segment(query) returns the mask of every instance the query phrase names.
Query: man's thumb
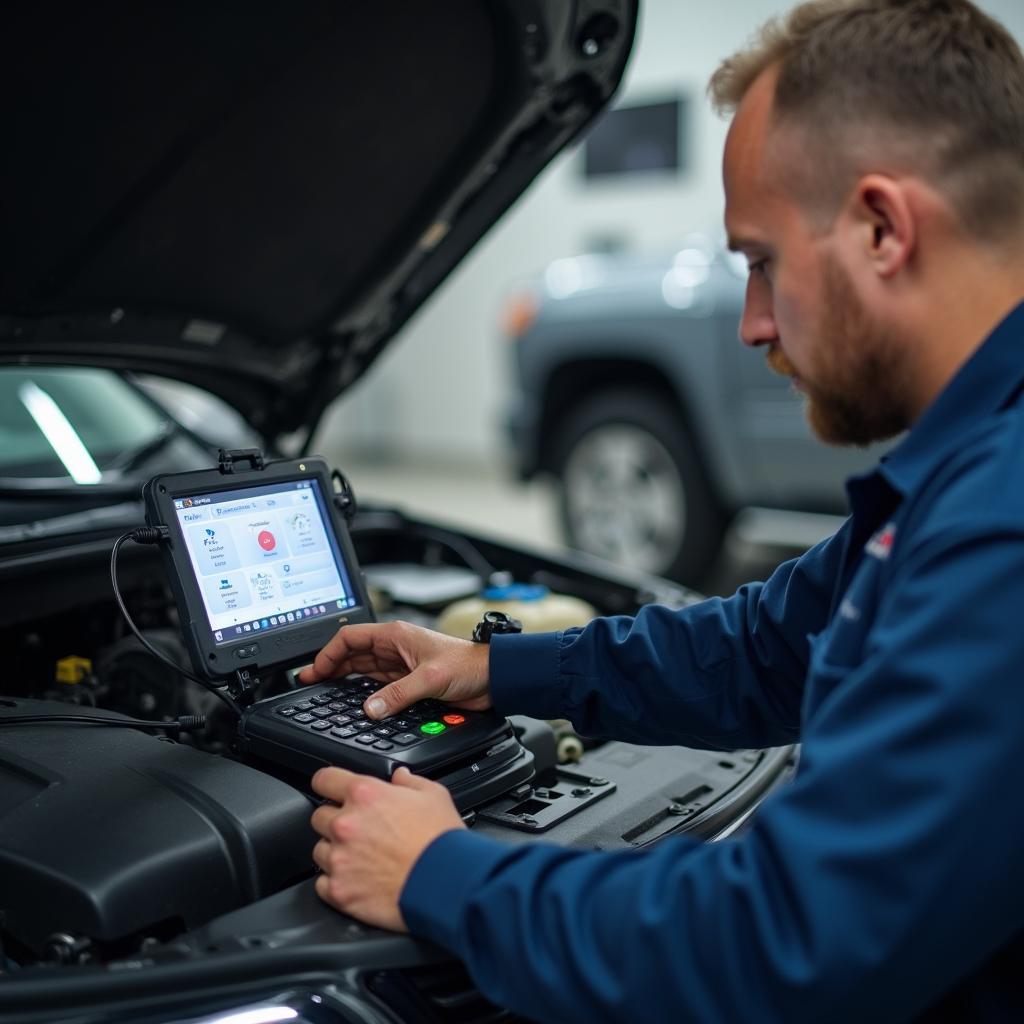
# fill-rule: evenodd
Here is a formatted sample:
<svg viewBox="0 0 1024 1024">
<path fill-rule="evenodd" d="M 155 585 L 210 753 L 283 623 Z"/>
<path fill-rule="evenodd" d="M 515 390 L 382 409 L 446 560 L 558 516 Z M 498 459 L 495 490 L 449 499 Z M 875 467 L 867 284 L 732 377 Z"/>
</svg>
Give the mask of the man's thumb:
<svg viewBox="0 0 1024 1024">
<path fill-rule="evenodd" d="M 415 702 L 435 695 L 420 666 L 406 676 L 377 690 L 364 703 L 364 709 L 371 718 L 379 719 L 394 715 Z"/>
</svg>

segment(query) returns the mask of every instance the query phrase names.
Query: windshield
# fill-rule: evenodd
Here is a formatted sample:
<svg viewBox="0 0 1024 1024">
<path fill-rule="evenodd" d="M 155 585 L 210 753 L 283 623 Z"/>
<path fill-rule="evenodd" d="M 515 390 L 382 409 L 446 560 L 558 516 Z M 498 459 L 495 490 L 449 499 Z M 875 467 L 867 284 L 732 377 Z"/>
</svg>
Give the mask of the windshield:
<svg viewBox="0 0 1024 1024">
<path fill-rule="evenodd" d="M 0 477 L 70 478 L 76 484 L 98 484 L 104 471 L 117 463 L 126 450 L 139 449 L 155 443 L 168 430 L 168 421 L 159 410 L 119 375 L 111 371 L 89 368 L 3 368 L 0 372 Z"/>
</svg>

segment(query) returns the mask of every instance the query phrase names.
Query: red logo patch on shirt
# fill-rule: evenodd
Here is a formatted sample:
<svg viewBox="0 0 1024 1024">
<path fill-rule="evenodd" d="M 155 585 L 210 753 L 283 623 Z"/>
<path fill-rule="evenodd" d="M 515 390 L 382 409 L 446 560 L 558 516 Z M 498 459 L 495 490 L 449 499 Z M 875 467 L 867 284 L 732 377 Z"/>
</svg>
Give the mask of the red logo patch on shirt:
<svg viewBox="0 0 1024 1024">
<path fill-rule="evenodd" d="M 896 533 L 895 525 L 890 522 L 883 526 L 870 538 L 865 547 L 866 553 L 881 560 L 887 559 L 891 553 Z"/>
</svg>

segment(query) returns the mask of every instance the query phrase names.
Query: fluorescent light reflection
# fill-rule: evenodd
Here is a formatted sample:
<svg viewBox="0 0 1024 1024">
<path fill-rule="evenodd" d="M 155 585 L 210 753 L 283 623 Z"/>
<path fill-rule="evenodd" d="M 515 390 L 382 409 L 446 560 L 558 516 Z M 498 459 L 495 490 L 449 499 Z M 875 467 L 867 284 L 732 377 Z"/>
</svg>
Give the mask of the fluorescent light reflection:
<svg viewBox="0 0 1024 1024">
<path fill-rule="evenodd" d="M 555 259 L 544 272 L 545 284 L 552 298 L 559 299 L 568 298 L 578 292 L 595 288 L 603 284 L 606 276 L 602 260 L 592 255 Z"/>
<path fill-rule="evenodd" d="M 83 485 L 98 484 L 101 479 L 101 473 L 76 431 L 52 397 L 30 380 L 19 388 L 19 398 L 75 483 Z"/>
<path fill-rule="evenodd" d="M 291 1008 L 282 1006 L 273 1006 L 244 1011 L 217 1018 L 210 1018 L 207 1024 L 274 1024 L 295 1019 L 299 1016 L 297 1011 Z"/>
<path fill-rule="evenodd" d="M 679 309 L 688 309 L 695 303 L 697 296 L 696 289 L 708 281 L 711 275 L 712 255 L 704 246 L 690 245 L 677 253 L 674 258 L 672 267 L 663 277 L 661 290 L 663 299 L 669 306 Z"/>
</svg>

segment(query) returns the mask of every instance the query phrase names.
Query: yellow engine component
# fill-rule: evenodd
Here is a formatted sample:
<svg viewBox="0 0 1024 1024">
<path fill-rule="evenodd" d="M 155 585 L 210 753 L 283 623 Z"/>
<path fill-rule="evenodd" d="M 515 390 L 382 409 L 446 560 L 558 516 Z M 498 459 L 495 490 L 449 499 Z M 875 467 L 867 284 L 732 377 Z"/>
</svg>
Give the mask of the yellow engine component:
<svg viewBox="0 0 1024 1024">
<path fill-rule="evenodd" d="M 73 685 L 80 684 L 92 674 L 92 663 L 90 659 L 78 656 L 67 656 L 58 660 L 56 664 L 55 681 L 60 684 Z"/>
</svg>

